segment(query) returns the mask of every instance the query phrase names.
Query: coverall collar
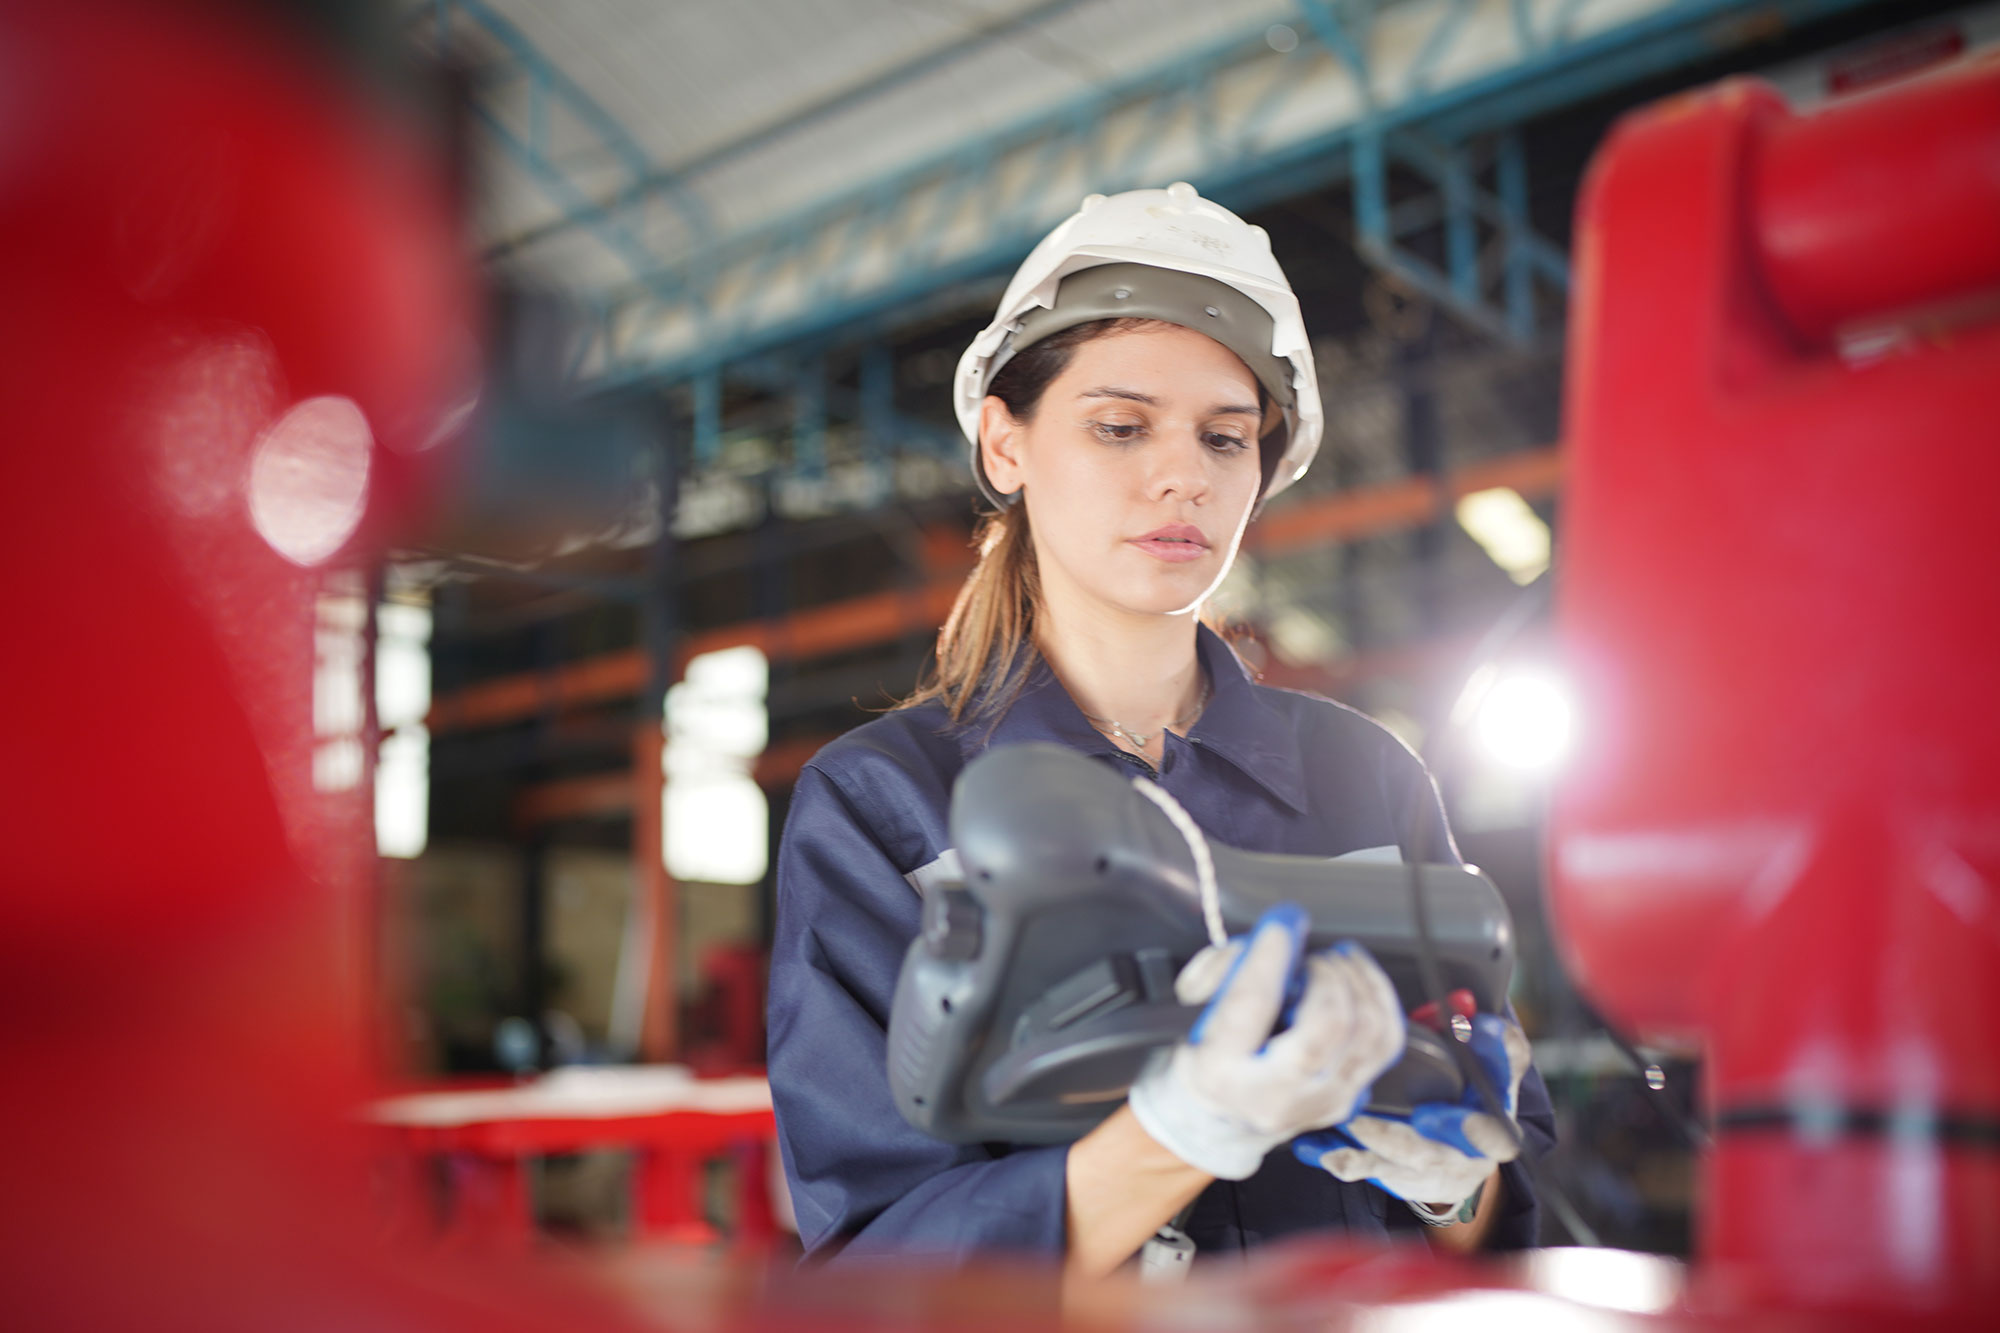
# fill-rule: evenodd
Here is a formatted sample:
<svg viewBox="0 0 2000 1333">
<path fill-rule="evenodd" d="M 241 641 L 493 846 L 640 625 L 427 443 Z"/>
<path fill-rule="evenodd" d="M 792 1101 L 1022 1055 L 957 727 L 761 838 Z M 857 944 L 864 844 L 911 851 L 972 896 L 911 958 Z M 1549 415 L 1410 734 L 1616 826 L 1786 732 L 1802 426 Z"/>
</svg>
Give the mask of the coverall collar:
<svg viewBox="0 0 2000 1333">
<path fill-rule="evenodd" d="M 1197 625 L 1197 653 L 1213 689 L 1207 707 L 1189 732 L 1189 741 L 1225 760 L 1297 813 L 1306 811 L 1303 763 L 1296 735 L 1281 715 L 1260 699 L 1246 667 L 1224 640 L 1205 625 Z M 995 725 L 974 723 L 960 731 L 959 744 L 967 760 L 988 747 L 1036 742 L 1054 742 L 1095 754 L 1115 757 L 1124 753 L 1086 719 L 1045 661 L 1037 661 L 1016 701 Z"/>
</svg>

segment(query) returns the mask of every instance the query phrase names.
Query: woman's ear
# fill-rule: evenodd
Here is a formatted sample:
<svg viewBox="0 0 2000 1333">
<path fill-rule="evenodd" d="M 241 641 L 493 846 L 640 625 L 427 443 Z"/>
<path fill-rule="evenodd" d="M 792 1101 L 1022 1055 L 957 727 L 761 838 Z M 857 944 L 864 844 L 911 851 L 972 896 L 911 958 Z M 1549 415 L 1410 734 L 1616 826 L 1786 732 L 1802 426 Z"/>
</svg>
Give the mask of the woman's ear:
<svg viewBox="0 0 2000 1333">
<path fill-rule="evenodd" d="M 990 486 L 1001 495 L 1009 495 L 1019 490 L 1024 482 L 1020 455 L 1021 427 L 1000 397 L 989 395 L 982 402 L 979 434 L 981 465 Z"/>
</svg>

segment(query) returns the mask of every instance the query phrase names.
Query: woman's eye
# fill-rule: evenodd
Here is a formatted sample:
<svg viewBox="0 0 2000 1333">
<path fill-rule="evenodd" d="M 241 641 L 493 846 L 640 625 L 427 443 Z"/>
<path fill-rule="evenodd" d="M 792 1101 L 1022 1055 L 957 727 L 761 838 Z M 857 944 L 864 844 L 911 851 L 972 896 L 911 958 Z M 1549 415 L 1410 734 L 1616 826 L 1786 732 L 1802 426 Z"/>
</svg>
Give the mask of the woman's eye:
<svg viewBox="0 0 2000 1333">
<path fill-rule="evenodd" d="M 1208 444 L 1220 452 L 1239 452 L 1249 448 L 1249 441 L 1242 437 L 1222 432 L 1211 432 L 1205 437 Z"/>
<path fill-rule="evenodd" d="M 1136 439 L 1143 431 L 1143 427 L 1135 423 L 1118 423 L 1091 421 L 1089 424 L 1093 432 L 1101 439 L 1116 442 L 1126 442 Z"/>
</svg>

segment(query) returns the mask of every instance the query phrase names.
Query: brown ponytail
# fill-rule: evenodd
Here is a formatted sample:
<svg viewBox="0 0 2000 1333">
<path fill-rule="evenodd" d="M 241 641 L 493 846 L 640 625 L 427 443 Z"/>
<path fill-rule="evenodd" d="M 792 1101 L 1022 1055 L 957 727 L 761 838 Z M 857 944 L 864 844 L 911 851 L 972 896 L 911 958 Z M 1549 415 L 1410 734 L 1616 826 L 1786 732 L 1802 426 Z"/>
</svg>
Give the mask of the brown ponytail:
<svg viewBox="0 0 2000 1333">
<path fill-rule="evenodd" d="M 1040 595 L 1039 576 L 1026 507 L 1018 503 L 983 519 L 976 538 L 979 560 L 965 581 L 940 632 L 933 670 L 901 707 L 908 707 L 936 700 L 944 704 L 954 722 L 963 723 L 1003 712 L 1018 694 L 1037 657 L 1032 632 Z"/>
</svg>

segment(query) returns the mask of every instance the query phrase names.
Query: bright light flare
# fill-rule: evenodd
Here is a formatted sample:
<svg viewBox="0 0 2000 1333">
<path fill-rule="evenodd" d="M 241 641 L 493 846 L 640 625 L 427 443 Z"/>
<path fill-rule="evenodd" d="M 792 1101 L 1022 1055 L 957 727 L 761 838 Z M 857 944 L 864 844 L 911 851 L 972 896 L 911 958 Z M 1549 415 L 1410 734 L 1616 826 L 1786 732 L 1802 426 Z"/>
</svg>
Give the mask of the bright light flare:
<svg viewBox="0 0 2000 1333">
<path fill-rule="evenodd" d="M 1517 671 L 1499 675 L 1477 703 L 1471 727 L 1482 751 L 1490 758 L 1507 767 L 1526 772 L 1547 772 L 1555 768 L 1569 751 L 1574 716 L 1568 692 L 1554 676 L 1541 672 Z"/>
</svg>

